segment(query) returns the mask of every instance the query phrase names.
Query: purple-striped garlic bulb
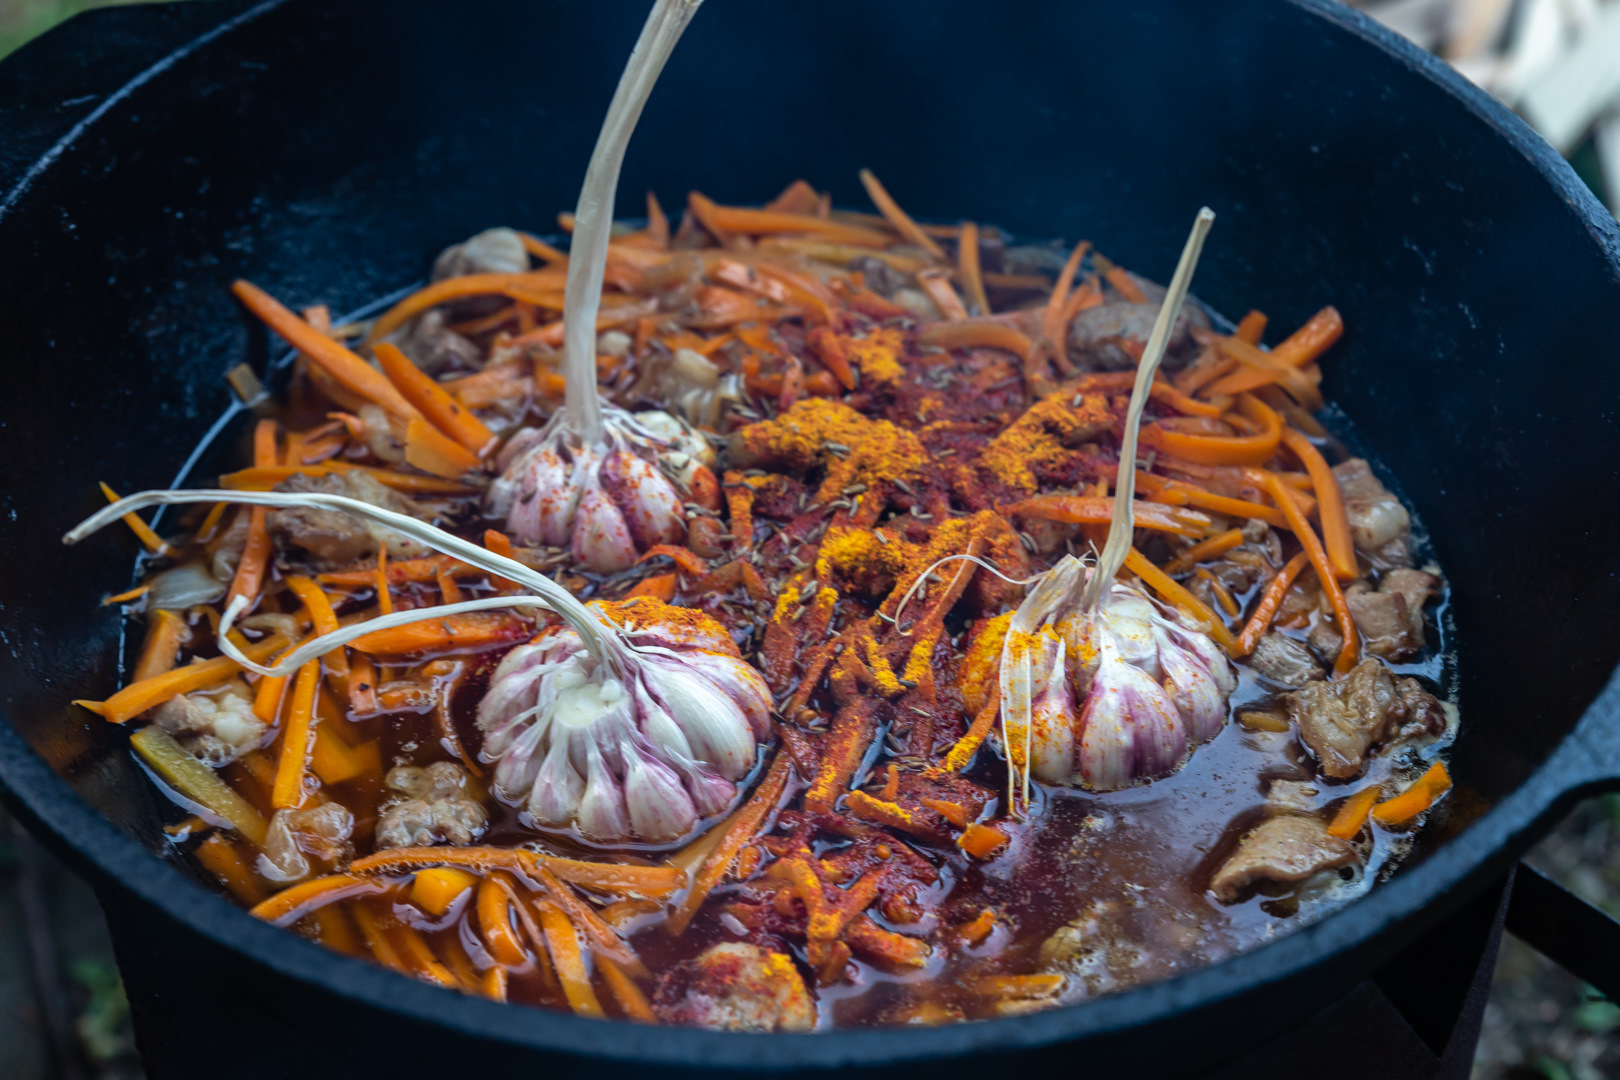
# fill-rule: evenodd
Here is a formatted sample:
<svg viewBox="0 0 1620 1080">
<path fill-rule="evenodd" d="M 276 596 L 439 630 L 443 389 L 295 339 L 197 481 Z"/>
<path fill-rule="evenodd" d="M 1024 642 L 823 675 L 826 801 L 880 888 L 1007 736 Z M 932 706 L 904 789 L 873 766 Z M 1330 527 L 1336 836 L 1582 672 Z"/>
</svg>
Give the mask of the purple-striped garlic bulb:
<svg viewBox="0 0 1620 1080">
<path fill-rule="evenodd" d="M 1116 582 L 1103 595 L 1096 612 L 1088 618 L 1080 599 L 1089 573 L 1078 560 L 1068 556 L 1047 573 L 1013 614 L 1001 651 L 1001 704 L 1005 738 L 1013 766 L 1023 766 L 1027 747 L 1028 774 L 1045 783 L 1107 791 L 1167 775 L 1183 765 L 1189 748 L 1214 736 L 1225 722 L 1227 699 L 1237 682 L 1231 665 L 1208 635 L 1162 616 L 1152 601 L 1133 588 Z"/>
<path fill-rule="evenodd" d="M 570 830 L 595 843 L 665 843 L 685 837 L 704 819 L 726 810 L 757 761 L 757 747 L 770 731 L 770 693 L 761 675 L 746 663 L 721 625 L 701 613 L 644 598 L 617 603 L 593 602 L 589 605 L 621 628 L 634 649 L 617 672 L 595 657 L 572 627 L 557 624 L 508 654 L 496 669 L 476 715 L 485 737 L 482 758 L 495 763 L 494 789 L 498 796 L 525 809 L 539 827 Z"/>
<path fill-rule="evenodd" d="M 504 531 L 517 544 L 568 548 L 588 569 L 607 574 L 633 566 L 638 554 L 657 544 L 681 544 L 686 534 L 682 492 L 712 455 L 706 439 L 663 412 L 652 411 L 636 414 L 603 405 L 603 438 L 592 445 L 570 436 L 570 429 L 558 422 L 517 434 L 496 459 L 501 475 L 490 485 L 485 504 L 486 514 L 504 520 Z"/>
</svg>

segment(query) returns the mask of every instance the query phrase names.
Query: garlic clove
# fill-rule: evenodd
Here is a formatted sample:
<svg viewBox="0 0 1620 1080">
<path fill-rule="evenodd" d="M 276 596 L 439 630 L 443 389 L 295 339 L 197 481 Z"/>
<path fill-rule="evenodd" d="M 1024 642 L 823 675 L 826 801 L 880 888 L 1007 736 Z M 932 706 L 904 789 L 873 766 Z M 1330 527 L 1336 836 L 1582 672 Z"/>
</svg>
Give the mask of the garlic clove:
<svg viewBox="0 0 1620 1080">
<path fill-rule="evenodd" d="M 1030 766 L 1032 775 L 1045 783 L 1070 784 L 1074 768 L 1074 738 L 1077 708 L 1066 663 L 1068 646 L 1059 638 L 1043 635 L 1032 660 L 1034 695 L 1032 701 Z"/>
<path fill-rule="evenodd" d="M 1198 654 L 1185 648 L 1170 635 L 1161 631 L 1159 635 L 1159 658 L 1164 677 L 1164 689 L 1186 723 L 1190 738 L 1195 742 L 1206 741 L 1218 733 L 1226 719 L 1226 699 L 1215 677 Z"/>
<path fill-rule="evenodd" d="M 574 523 L 571 546 L 572 554 L 591 570 L 600 573 L 614 573 L 635 565 L 636 549 L 623 513 L 601 488 L 593 485 L 581 497 Z"/>
<path fill-rule="evenodd" d="M 569 543 L 581 495 L 577 486 L 571 483 L 569 466 L 553 448 L 543 446 L 530 457 L 524 469 L 524 486 L 534 492 L 534 512 L 536 516 L 536 531 L 524 540 L 513 534 L 513 542 L 533 544 L 537 541 L 551 547 L 564 547 Z"/>
<path fill-rule="evenodd" d="M 542 825 L 560 826 L 572 819 L 584 795 L 585 781 L 571 763 L 569 746 L 570 732 L 559 728 L 535 778 L 527 803 L 528 812 Z"/>
<path fill-rule="evenodd" d="M 658 544 L 679 544 L 685 537 L 684 513 L 680 496 L 661 471 L 643 458 L 628 450 L 620 449 L 608 453 L 602 465 L 602 483 L 624 515 L 631 535 L 640 550 L 644 550 Z"/>
<path fill-rule="evenodd" d="M 1125 710 L 1134 742 L 1136 774 L 1141 778 L 1152 779 L 1168 775 L 1181 765 L 1187 752 L 1187 730 L 1180 714 L 1163 687 L 1145 672 L 1129 664 L 1121 664 L 1116 673 L 1124 696 Z"/>
<path fill-rule="evenodd" d="M 577 803 L 575 821 L 580 834 L 588 839 L 605 842 L 630 836 L 630 824 L 621 785 L 608 768 L 595 739 L 586 736 L 579 740 L 585 743 L 586 777 L 584 788 Z"/>
<path fill-rule="evenodd" d="M 627 750 L 624 789 L 625 803 L 631 830 L 638 839 L 655 842 L 677 839 L 689 832 L 697 823 L 697 811 L 677 773 L 640 746 L 632 746 Z"/>
<path fill-rule="evenodd" d="M 689 652 L 682 655 L 683 663 L 709 680 L 726 694 L 746 718 L 756 740 L 764 740 L 771 734 L 771 695 L 768 685 L 759 671 L 738 657 L 712 652 Z"/>
<path fill-rule="evenodd" d="M 697 672 L 687 668 L 683 660 L 658 663 L 656 690 L 671 715 L 686 734 L 696 757 L 728 780 L 737 780 L 747 774 L 754 764 L 755 742 L 749 721 L 734 701 Z"/>
</svg>

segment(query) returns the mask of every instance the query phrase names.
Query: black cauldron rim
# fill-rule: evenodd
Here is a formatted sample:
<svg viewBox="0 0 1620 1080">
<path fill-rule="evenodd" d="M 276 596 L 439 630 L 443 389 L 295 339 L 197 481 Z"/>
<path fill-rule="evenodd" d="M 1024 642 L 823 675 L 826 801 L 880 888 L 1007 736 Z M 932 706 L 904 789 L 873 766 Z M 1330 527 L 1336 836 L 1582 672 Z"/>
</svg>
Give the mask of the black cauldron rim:
<svg viewBox="0 0 1620 1080">
<path fill-rule="evenodd" d="M 79 873 L 128 891 L 212 941 L 280 974 L 438 1026 L 535 1049 L 582 1053 L 630 1062 L 772 1069 L 913 1062 L 1057 1043 L 1142 1028 L 1265 986 L 1304 985 L 1338 963 L 1362 975 L 1512 864 L 1547 822 L 1577 799 L 1620 776 L 1620 676 L 1618 672 L 1567 737 L 1528 780 L 1437 850 L 1346 908 L 1276 941 L 1214 965 L 1094 1001 L 1022 1017 L 923 1029 L 846 1030 L 829 1034 L 757 1036 L 590 1020 L 558 1012 L 513 1008 L 436 989 L 344 957 L 257 921 L 160 860 L 83 801 L 7 724 L 0 723 L 0 774 L 8 801 L 34 832 L 48 837 Z M 1446 64 L 1361 14 L 1328 0 L 1287 1 L 1382 52 L 1435 85 L 1520 154 L 1581 221 L 1620 282 L 1620 227 L 1555 151 L 1517 117 Z M 0 202 L 0 219 L 93 123 L 183 58 L 288 2 L 266 0 L 227 19 L 154 63 L 108 97 L 29 167 Z"/>
</svg>

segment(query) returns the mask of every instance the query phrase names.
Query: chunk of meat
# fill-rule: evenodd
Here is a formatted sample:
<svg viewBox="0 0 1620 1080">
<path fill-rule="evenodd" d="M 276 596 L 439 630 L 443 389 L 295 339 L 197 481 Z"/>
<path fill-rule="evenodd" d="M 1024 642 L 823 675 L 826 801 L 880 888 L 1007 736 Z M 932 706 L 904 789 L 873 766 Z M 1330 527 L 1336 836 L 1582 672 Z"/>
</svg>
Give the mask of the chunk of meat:
<svg viewBox="0 0 1620 1080">
<path fill-rule="evenodd" d="M 1355 548 L 1368 557 L 1384 565 L 1403 566 L 1410 564 L 1409 544 L 1410 518 L 1408 511 L 1380 482 L 1364 459 L 1353 458 L 1332 468 L 1339 484 Z"/>
<path fill-rule="evenodd" d="M 1294 883 L 1306 880 L 1323 871 L 1348 865 L 1356 861 L 1356 852 L 1351 844 L 1329 834 L 1324 823 L 1316 817 L 1297 814 L 1281 814 L 1267 819 L 1243 838 L 1238 848 L 1215 873 L 1211 879 L 1210 890 L 1218 900 L 1229 903 L 1238 899 L 1248 887 L 1262 882 Z"/>
<path fill-rule="evenodd" d="M 194 756 L 213 768 L 219 768 L 255 748 L 263 737 L 266 727 L 253 712 L 251 690 L 241 678 L 231 680 L 220 689 L 182 694 L 159 705 L 152 712 L 153 721 Z"/>
<path fill-rule="evenodd" d="M 460 765 L 448 762 L 438 762 L 425 767 L 401 766 L 391 769 L 385 779 L 385 786 L 402 795 L 384 806 L 376 827 L 376 845 L 380 848 L 424 846 L 443 844 L 462 846 L 472 843 L 482 832 L 487 820 L 486 810 L 469 791 L 469 777 Z"/>
<path fill-rule="evenodd" d="M 481 369 L 483 362 L 482 352 L 474 342 L 450 329 L 444 312 L 436 307 L 426 311 L 389 339 L 422 371 L 432 374 L 448 371 L 471 371 Z"/>
<path fill-rule="evenodd" d="M 340 803 L 327 802 L 299 810 L 281 809 L 273 815 L 258 865 L 261 875 L 273 882 L 285 884 L 302 880 L 312 873 L 311 858 L 328 869 L 352 857 L 351 837 L 354 825 L 354 815 Z"/>
<path fill-rule="evenodd" d="M 1314 680 L 1322 678 L 1323 671 L 1315 657 L 1302 641 L 1277 632 L 1271 632 L 1263 636 L 1257 644 L 1251 658 L 1251 666 L 1264 678 L 1285 687 L 1298 688 Z"/>
<path fill-rule="evenodd" d="M 386 544 L 391 559 L 419 558 L 432 553 L 426 545 L 387 527 L 338 511 L 314 508 L 275 509 L 267 517 L 267 529 L 280 549 L 297 548 L 321 568 L 337 568 L 374 557 L 380 545 Z M 348 471 L 313 477 L 298 473 L 277 485 L 276 491 L 295 493 L 319 493 L 345 496 L 402 514 L 422 517 L 412 502 L 362 471 Z"/>
<path fill-rule="evenodd" d="M 1406 659 L 1422 651 L 1424 644 L 1424 604 L 1439 595 L 1440 580 L 1436 575 L 1414 569 L 1398 568 L 1386 572 L 1375 591 L 1359 583 L 1346 592 L 1346 600 L 1355 623 L 1362 635 L 1368 652 L 1394 660 Z"/>
<path fill-rule="evenodd" d="M 1321 774 L 1341 779 L 1359 776 L 1374 745 L 1393 745 L 1406 739 L 1438 734 L 1447 726 L 1444 711 L 1437 699 L 1413 679 L 1394 680 L 1385 666 L 1377 660 L 1365 660 L 1341 680 L 1309 682 L 1303 689 L 1282 697 L 1303 741 L 1315 756 Z"/>
<path fill-rule="evenodd" d="M 653 1001 L 654 1012 L 662 1023 L 692 1025 L 720 1030 L 758 1032 L 811 1030 L 815 1022 L 815 1010 L 803 978 L 788 955 L 739 941 L 715 945 L 693 960 L 676 965 L 661 977 Z"/>
<path fill-rule="evenodd" d="M 1141 348 L 1147 341 L 1161 305 L 1157 303 L 1112 302 L 1095 306 L 1079 312 L 1070 324 L 1068 342 L 1070 357 L 1082 371 L 1101 370 L 1127 370 L 1134 367 Z M 1208 318 L 1201 310 L 1189 304 L 1179 315 L 1173 327 L 1164 362 L 1165 366 L 1173 369 L 1185 362 L 1191 343 L 1191 327 L 1208 328 Z"/>
<path fill-rule="evenodd" d="M 1267 809 L 1273 812 L 1308 813 L 1313 809 L 1315 798 L 1320 790 L 1308 781 L 1281 779 L 1273 779 L 1268 785 L 1266 795 Z"/>
</svg>

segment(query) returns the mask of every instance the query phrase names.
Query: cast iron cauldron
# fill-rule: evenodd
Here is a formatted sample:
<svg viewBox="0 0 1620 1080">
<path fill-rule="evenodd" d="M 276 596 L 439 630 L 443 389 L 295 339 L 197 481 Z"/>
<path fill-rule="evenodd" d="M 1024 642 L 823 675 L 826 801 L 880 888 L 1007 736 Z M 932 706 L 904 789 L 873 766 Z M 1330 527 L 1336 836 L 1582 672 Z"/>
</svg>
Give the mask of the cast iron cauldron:
<svg viewBox="0 0 1620 1080">
<path fill-rule="evenodd" d="M 221 0 L 208 4 L 109 11 L 73 20 L 0 66 L 0 677 L 0 773 L 16 810 L 96 885 L 112 920 L 150 1067 L 165 1076 L 410 1076 L 445 1067 L 624 1075 L 654 1065 L 689 1069 L 881 1067 L 891 1075 L 1127 1064 L 1146 1076 L 1187 1072 L 1222 1060 L 1325 1005 L 1504 869 L 1574 796 L 1620 777 L 1620 549 L 1612 534 L 1620 457 L 1620 239 L 1614 224 L 1545 143 L 1438 62 L 1324 0 L 1022 4 L 712 1 L 695 21 L 643 117 L 621 186 L 627 214 L 649 186 L 675 206 L 690 186 L 723 200 L 758 201 L 801 174 L 862 206 L 855 170 L 868 164 L 923 218 L 969 214 L 1028 236 L 1084 236 L 1137 270 L 1166 277 L 1195 208 L 1206 202 L 1221 214 L 1196 284 L 1202 298 L 1230 314 L 1260 304 L 1284 327 L 1332 301 L 1351 328 L 1326 365 L 1328 390 L 1401 480 L 1452 580 L 1464 723 L 1453 763 L 1458 785 L 1420 857 L 1363 901 L 1271 946 L 1154 986 L 1027 1018 L 949 1027 L 760 1037 L 608 1024 L 459 997 L 338 956 L 249 919 L 164 855 L 158 799 L 116 730 L 67 704 L 111 692 L 118 679 L 121 627 L 99 597 L 126 581 L 133 545 L 113 530 L 74 550 L 57 538 L 97 504 L 97 478 L 122 491 L 170 483 L 229 401 L 222 373 L 246 356 L 263 368 L 266 342 L 227 296 L 228 281 L 247 276 L 295 305 L 324 301 L 340 313 L 411 283 L 439 248 L 493 223 L 541 227 L 572 201 L 596 127 L 646 5 L 637 3 Z M 226 415 L 215 446 L 234 447 L 244 417 Z"/>
</svg>

